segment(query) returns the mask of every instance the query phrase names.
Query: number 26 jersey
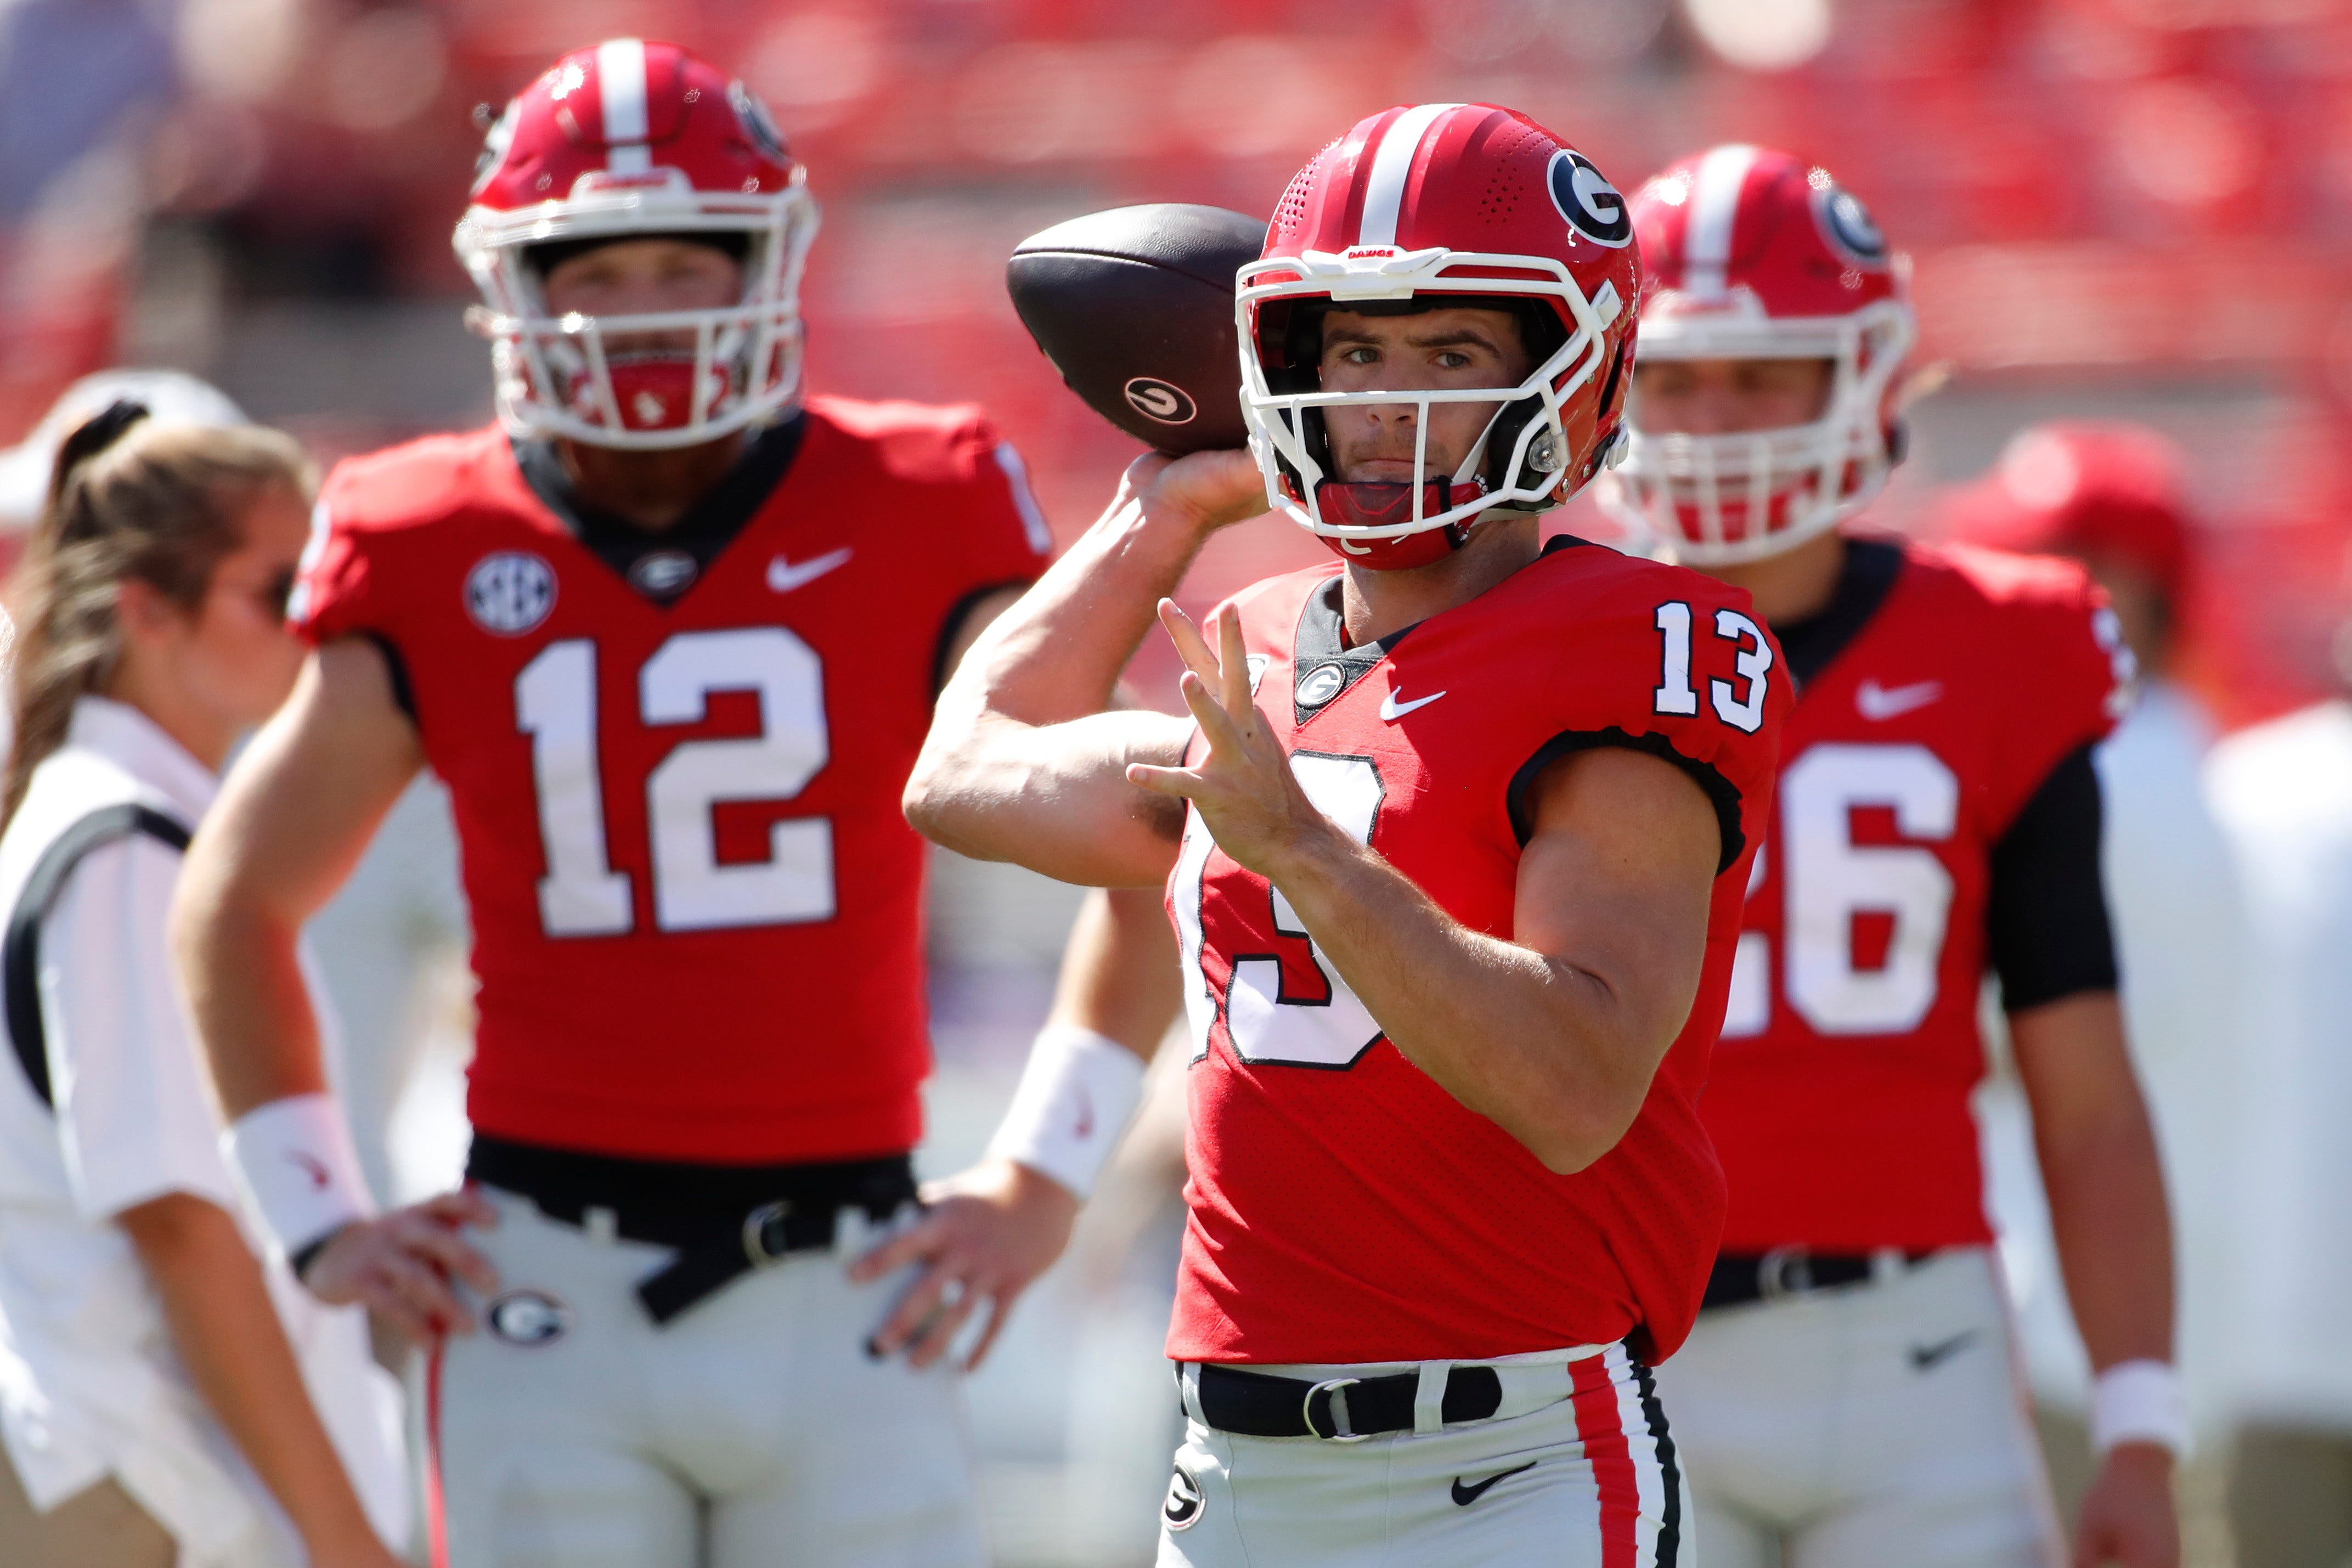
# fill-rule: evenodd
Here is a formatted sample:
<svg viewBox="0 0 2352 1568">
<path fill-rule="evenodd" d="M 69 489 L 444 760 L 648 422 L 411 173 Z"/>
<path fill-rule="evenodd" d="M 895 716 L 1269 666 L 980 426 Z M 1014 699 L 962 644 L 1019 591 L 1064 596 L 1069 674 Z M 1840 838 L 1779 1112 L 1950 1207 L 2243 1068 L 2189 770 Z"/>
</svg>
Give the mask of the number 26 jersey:
<svg viewBox="0 0 2352 1568">
<path fill-rule="evenodd" d="M 1038 574 L 1050 543 L 1013 457 L 975 411 L 812 398 L 797 425 L 770 430 L 676 528 L 657 537 L 558 509 L 546 449 L 516 447 L 497 428 L 424 440 L 340 466 L 328 481 L 293 614 L 313 642 L 361 635 L 385 648 L 431 764 L 450 788 L 473 926 L 478 1023 L 467 1110 L 478 1131 L 519 1142 L 624 1157 L 722 1163 L 782 1163 L 894 1152 L 917 1142 L 929 1054 L 919 946 L 924 847 L 901 816 L 900 794 L 926 730 L 947 641 L 974 599 Z"/>
<path fill-rule="evenodd" d="M 1559 540 L 1540 558 L 1478 597 L 1373 645 L 1344 647 L 1336 566 L 1261 583 L 1234 600 L 1265 712 L 1309 799 L 1467 928 L 1508 940 L 1535 782 L 1549 763 L 1582 747 L 1623 746 L 1652 752 L 1685 770 L 1714 805 L 1717 861 L 1702 976 L 1693 1008 L 1633 1126 L 1615 1148 L 1580 1173 L 1557 1175 L 1495 1122 L 1466 1109 L 1397 1051 L 1269 882 L 1224 856 L 1193 811 L 1170 884 L 1194 1052 L 1190 1088 L 1188 1218 L 1169 1354 L 1181 1361 L 1288 1363 L 1485 1358 L 1627 1338 L 1654 1356 L 1671 1352 L 1695 1316 L 1723 1214 L 1723 1184 L 1695 1106 L 1724 1005 L 1751 847 L 1764 829 L 1787 684 L 1743 591 L 1594 545 Z"/>
</svg>

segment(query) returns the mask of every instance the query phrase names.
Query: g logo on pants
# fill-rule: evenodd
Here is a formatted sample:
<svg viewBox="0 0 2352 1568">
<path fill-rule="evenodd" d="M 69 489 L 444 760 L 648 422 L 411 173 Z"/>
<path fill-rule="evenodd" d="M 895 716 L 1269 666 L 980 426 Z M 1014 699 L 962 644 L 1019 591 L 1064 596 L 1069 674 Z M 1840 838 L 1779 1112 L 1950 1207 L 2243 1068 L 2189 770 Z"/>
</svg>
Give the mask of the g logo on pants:
<svg viewBox="0 0 2352 1568">
<path fill-rule="evenodd" d="M 1197 1522 L 1203 1510 L 1203 1495 L 1196 1479 L 1180 1464 L 1175 1467 L 1162 1509 L 1163 1522 L 1170 1531 L 1183 1531 Z"/>
</svg>

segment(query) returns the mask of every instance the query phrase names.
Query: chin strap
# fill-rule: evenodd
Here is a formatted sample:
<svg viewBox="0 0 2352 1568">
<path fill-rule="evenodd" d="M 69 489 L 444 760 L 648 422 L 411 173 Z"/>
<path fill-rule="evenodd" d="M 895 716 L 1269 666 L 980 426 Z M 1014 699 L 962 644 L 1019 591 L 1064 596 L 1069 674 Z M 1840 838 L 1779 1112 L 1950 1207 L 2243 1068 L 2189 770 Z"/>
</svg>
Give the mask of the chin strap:
<svg viewBox="0 0 2352 1568">
<path fill-rule="evenodd" d="M 1462 524 L 1451 524 L 1401 536 L 1360 541 L 1318 534 L 1325 545 L 1344 561 L 1373 571 L 1406 570 L 1431 564 L 1463 546 L 1469 531 Z M 1405 483 L 1324 481 L 1315 488 L 1318 512 L 1325 521 L 1352 527 L 1385 527 L 1412 521 L 1415 487 Z M 1420 485 L 1423 516 L 1435 515 L 1451 508 L 1456 489 L 1465 497 L 1477 489 L 1438 478 Z"/>
</svg>

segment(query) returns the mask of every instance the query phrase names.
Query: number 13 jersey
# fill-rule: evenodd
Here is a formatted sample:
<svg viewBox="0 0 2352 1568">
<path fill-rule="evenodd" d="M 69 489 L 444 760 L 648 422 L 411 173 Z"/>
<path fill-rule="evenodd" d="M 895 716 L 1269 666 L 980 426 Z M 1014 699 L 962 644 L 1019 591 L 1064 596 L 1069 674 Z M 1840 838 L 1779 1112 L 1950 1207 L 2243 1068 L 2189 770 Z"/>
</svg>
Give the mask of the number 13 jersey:
<svg viewBox="0 0 2352 1568">
<path fill-rule="evenodd" d="M 1990 1241 L 1970 1093 L 1986 1068 L 1978 1019 L 1997 845 L 2061 762 L 2105 735 L 2129 698 L 2130 658 L 2111 610 L 2078 567 L 2058 561 L 1855 538 L 1830 607 L 1789 633 L 1785 647 L 1801 691 L 1786 733 L 1772 828 L 1753 871 L 1728 1006 L 1702 1110 L 1731 1184 L 1724 1250 L 1749 1256 L 1789 1245 L 1826 1252 L 1935 1248 Z"/>
<path fill-rule="evenodd" d="M 919 947 L 923 847 L 900 814 L 900 794 L 926 730 L 947 641 L 977 596 L 1036 576 L 1050 543 L 1013 458 L 975 411 L 813 398 L 796 424 L 768 431 L 676 528 L 657 536 L 573 513 L 547 449 L 514 447 L 497 428 L 421 441 L 338 467 L 324 489 L 294 616 L 312 641 L 362 635 L 384 647 L 430 763 L 450 788 L 473 926 L 479 1020 L 467 1108 L 477 1131 L 523 1142 L 631 1158 L 775 1164 L 902 1152 L 919 1138 L 919 1086 L 929 1062 Z"/>
<path fill-rule="evenodd" d="M 1660 755 L 1693 777 L 1714 804 L 1718 858 L 1697 999 L 1632 1127 L 1616 1147 L 1581 1173 L 1556 1175 L 1495 1122 L 1466 1109 L 1396 1050 L 1268 882 L 1224 856 L 1192 812 L 1169 894 L 1183 954 L 1192 1043 L 1187 1226 L 1169 1354 L 1179 1361 L 1287 1363 L 1484 1358 L 1625 1339 L 1658 1356 L 1673 1351 L 1695 1316 L 1721 1221 L 1724 1188 L 1695 1107 L 1726 994 L 1749 856 L 1767 819 L 1779 723 L 1790 700 L 1771 641 L 1748 613 L 1748 595 L 1691 573 L 1560 540 L 1540 558 L 1478 597 L 1374 645 L 1343 647 L 1336 566 L 1261 583 L 1236 599 L 1259 700 L 1309 798 L 1469 929 L 1508 939 L 1535 781 L 1550 762 L 1582 747 L 1624 745 Z"/>
</svg>

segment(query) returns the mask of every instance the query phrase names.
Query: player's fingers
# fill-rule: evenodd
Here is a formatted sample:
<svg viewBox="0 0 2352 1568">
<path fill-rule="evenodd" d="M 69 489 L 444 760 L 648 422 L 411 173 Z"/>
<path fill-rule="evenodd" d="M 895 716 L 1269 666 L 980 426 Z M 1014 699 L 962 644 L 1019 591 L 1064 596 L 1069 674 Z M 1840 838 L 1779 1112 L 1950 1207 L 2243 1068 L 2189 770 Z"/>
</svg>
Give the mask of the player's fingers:
<svg viewBox="0 0 2352 1568">
<path fill-rule="evenodd" d="M 977 1370 L 993 1345 L 1010 1313 L 1013 1300 L 1008 1295 L 999 1294 L 990 1298 L 988 1315 L 976 1342 L 962 1363 L 962 1369 L 967 1374 Z"/>
<path fill-rule="evenodd" d="M 488 1228 L 495 1227 L 499 1222 L 499 1213 L 485 1194 L 473 1188 L 466 1188 L 434 1197 L 415 1205 L 415 1211 L 446 1225 L 457 1226 L 469 1225 Z"/>
<path fill-rule="evenodd" d="M 946 1222 L 936 1209 L 909 1229 L 868 1249 L 851 1264 L 848 1273 L 853 1283 L 868 1283 L 909 1264 L 929 1257 L 940 1250 L 949 1240 Z"/>
<path fill-rule="evenodd" d="M 1223 679 L 1223 706 L 1236 723 L 1245 731 L 1257 727 L 1253 694 L 1250 689 L 1247 658 L 1238 612 L 1229 609 L 1216 617 Z"/>
<path fill-rule="evenodd" d="M 961 1289 L 954 1300 L 942 1306 L 931 1318 L 908 1352 L 908 1363 L 919 1369 L 929 1367 L 948 1352 L 953 1341 L 973 1311 L 986 1298 L 982 1293 L 967 1286 Z"/>
<path fill-rule="evenodd" d="M 1228 713 L 1213 694 L 1214 689 L 1196 673 L 1188 671 L 1180 680 L 1180 692 L 1211 747 L 1212 760 L 1220 756 L 1236 761 L 1244 753 L 1244 743 L 1235 717 Z"/>
<path fill-rule="evenodd" d="M 1184 798 L 1193 798 L 1204 792 L 1206 780 L 1192 770 L 1133 763 L 1126 769 L 1125 776 L 1131 784 L 1160 794 Z"/>
<path fill-rule="evenodd" d="M 404 1338 L 419 1348 L 428 1347 L 436 1336 L 432 1322 L 417 1311 L 396 1293 L 388 1289 L 368 1291 L 364 1299 L 366 1308 L 373 1316 L 392 1326 Z"/>
<path fill-rule="evenodd" d="M 471 1332 L 473 1326 L 470 1313 L 449 1288 L 443 1277 L 404 1252 L 388 1252 L 376 1262 L 376 1275 L 390 1293 L 438 1327 L 452 1332 Z"/>
<path fill-rule="evenodd" d="M 499 1282 L 495 1268 L 484 1255 L 465 1241 L 459 1233 L 426 1219 L 402 1226 L 395 1235 L 403 1248 L 415 1258 L 466 1282 L 477 1290 L 486 1295 L 497 1292 Z"/>
<path fill-rule="evenodd" d="M 881 1327 L 869 1338 L 868 1350 L 878 1358 L 894 1353 L 917 1335 L 940 1306 L 950 1286 L 954 1284 L 962 1266 L 962 1259 L 940 1257 L 924 1274 L 911 1283 Z"/>
<path fill-rule="evenodd" d="M 1214 679 L 1217 672 L 1217 662 L 1207 643 L 1191 619 L 1172 600 L 1162 598 L 1158 606 L 1159 617 L 1187 668 L 1205 680 Z"/>
</svg>

